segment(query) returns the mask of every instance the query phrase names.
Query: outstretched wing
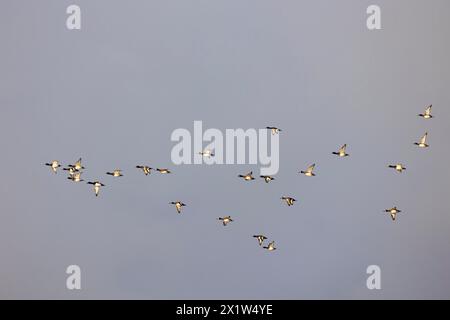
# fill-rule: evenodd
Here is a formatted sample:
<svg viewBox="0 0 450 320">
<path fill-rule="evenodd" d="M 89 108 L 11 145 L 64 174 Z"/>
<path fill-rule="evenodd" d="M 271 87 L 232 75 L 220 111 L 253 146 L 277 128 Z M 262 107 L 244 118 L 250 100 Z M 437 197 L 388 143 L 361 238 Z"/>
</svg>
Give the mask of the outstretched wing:
<svg viewBox="0 0 450 320">
<path fill-rule="evenodd" d="M 313 164 L 309 166 L 306 171 L 310 173 L 312 173 L 313 169 L 314 171 L 315 164 Z"/>
<path fill-rule="evenodd" d="M 421 144 L 425 144 L 426 142 L 427 137 L 428 133 L 425 133 L 423 137 L 421 138 L 420 142 Z"/>
</svg>

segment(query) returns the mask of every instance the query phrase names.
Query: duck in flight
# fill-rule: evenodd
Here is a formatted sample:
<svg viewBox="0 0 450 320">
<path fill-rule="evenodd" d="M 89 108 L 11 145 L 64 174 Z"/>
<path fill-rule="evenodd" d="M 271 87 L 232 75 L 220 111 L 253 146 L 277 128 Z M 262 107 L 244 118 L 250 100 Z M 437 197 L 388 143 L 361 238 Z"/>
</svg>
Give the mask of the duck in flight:
<svg viewBox="0 0 450 320">
<path fill-rule="evenodd" d="M 86 183 L 89 184 L 90 184 L 94 186 L 94 191 L 96 196 L 98 196 L 100 189 L 100 187 L 106 186 L 104 184 L 98 181 L 94 181 L 94 182 L 89 181 L 89 182 Z"/>
<path fill-rule="evenodd" d="M 294 202 L 297 201 L 297 200 L 291 197 L 285 196 L 281 197 L 281 199 L 285 201 L 288 206 L 290 206 L 294 205 Z"/>
<path fill-rule="evenodd" d="M 175 207 L 178 213 L 181 213 L 182 207 L 186 206 L 186 204 L 185 204 L 180 201 L 175 201 L 177 202 L 170 202 L 170 204 L 175 205 Z"/>
<path fill-rule="evenodd" d="M 221 221 L 222 221 L 223 225 L 224 226 L 225 226 L 229 223 L 233 221 L 234 220 L 230 217 L 232 216 L 226 216 L 224 217 L 219 217 L 218 220 Z"/>
<path fill-rule="evenodd" d="M 394 165 L 388 165 L 389 168 L 392 168 L 396 170 L 397 172 L 402 173 L 402 171 L 406 170 L 406 166 L 405 168 L 402 164 L 398 163 Z"/>
<path fill-rule="evenodd" d="M 384 210 L 386 211 L 384 212 L 389 213 L 393 221 L 397 220 L 396 219 L 396 215 L 402 211 L 397 208 L 398 207 L 394 207 L 392 208 Z"/>
<path fill-rule="evenodd" d="M 81 163 L 82 159 L 83 158 L 79 158 L 77 162 L 74 163 L 76 164 L 71 165 L 73 164 L 68 165 L 69 168 L 73 168 L 78 171 L 83 170 L 81 169 L 85 169 L 85 167 L 83 167 Z"/>
<path fill-rule="evenodd" d="M 204 150 L 198 153 L 204 157 L 213 157 L 214 155 L 214 154 L 211 150 L 207 149 Z"/>
<path fill-rule="evenodd" d="M 123 175 L 121 170 L 119 169 L 117 169 L 111 172 L 108 172 L 105 174 L 110 175 L 114 177 L 122 177 Z"/>
<path fill-rule="evenodd" d="M 300 173 L 305 175 L 306 176 L 315 176 L 315 174 L 313 172 L 315 165 L 316 164 L 314 164 L 310 165 L 305 171 L 300 171 Z"/>
<path fill-rule="evenodd" d="M 154 169 L 148 166 L 143 165 L 139 165 L 137 166 L 136 167 L 136 168 L 141 169 L 145 175 L 147 175 L 151 173 L 151 170 Z"/>
<path fill-rule="evenodd" d="M 347 144 L 345 144 L 337 151 L 339 152 L 332 152 L 332 154 L 337 155 L 340 157 L 346 157 L 350 155 L 346 153 L 346 150 Z"/>
<path fill-rule="evenodd" d="M 45 163 L 46 166 L 50 166 L 52 171 L 55 173 L 57 173 L 57 169 L 62 166 L 61 165 L 58 160 L 54 160 L 49 163 Z"/>
<path fill-rule="evenodd" d="M 267 245 L 269 246 L 264 246 L 263 248 L 268 250 L 269 251 L 277 250 L 276 249 L 274 243 L 274 241 L 271 242 Z"/>
<path fill-rule="evenodd" d="M 81 177 L 82 172 L 80 171 L 76 171 L 68 177 L 66 178 L 72 180 L 74 182 L 79 182 L 84 181 Z"/>
<path fill-rule="evenodd" d="M 238 177 L 242 178 L 246 181 L 250 181 L 255 179 L 252 175 L 252 171 L 244 175 L 238 175 Z"/>
<path fill-rule="evenodd" d="M 275 180 L 275 178 L 267 175 L 261 175 L 260 178 L 263 178 L 266 183 L 268 183 L 273 180 Z"/>
<path fill-rule="evenodd" d="M 432 105 L 431 105 L 426 108 L 424 113 L 422 114 L 417 115 L 425 119 L 430 119 L 434 117 L 431 114 Z"/>
<path fill-rule="evenodd" d="M 276 127 L 269 127 L 269 126 L 265 128 L 271 130 L 272 135 L 278 134 L 278 133 L 282 131 L 282 130 Z"/>
<path fill-rule="evenodd" d="M 260 246 L 263 244 L 264 240 L 268 239 L 267 238 L 266 236 L 262 235 L 253 235 L 253 237 L 257 239 Z"/>
<path fill-rule="evenodd" d="M 164 168 L 157 168 L 156 170 L 162 174 L 169 174 L 172 172 L 168 169 Z"/>
<path fill-rule="evenodd" d="M 75 173 L 79 172 L 79 171 L 72 167 L 67 167 L 69 168 L 63 168 L 64 171 L 69 171 L 69 178 L 72 178 L 75 174 Z"/>
<path fill-rule="evenodd" d="M 422 137 L 419 142 L 415 142 L 414 144 L 421 148 L 426 148 L 430 146 L 426 143 L 428 132 L 426 132 Z"/>
</svg>

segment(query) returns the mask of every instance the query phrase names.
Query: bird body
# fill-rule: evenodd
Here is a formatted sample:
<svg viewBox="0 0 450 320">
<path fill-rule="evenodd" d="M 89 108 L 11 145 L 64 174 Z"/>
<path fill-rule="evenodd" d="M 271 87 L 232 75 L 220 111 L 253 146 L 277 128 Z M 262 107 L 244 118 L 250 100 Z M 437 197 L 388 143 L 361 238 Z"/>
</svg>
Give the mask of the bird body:
<svg viewBox="0 0 450 320">
<path fill-rule="evenodd" d="M 271 130 L 272 135 L 278 134 L 278 133 L 282 131 L 282 130 L 276 127 L 269 127 L 269 126 L 265 128 Z"/>
<path fill-rule="evenodd" d="M 122 177 L 123 175 L 120 169 L 115 169 L 115 170 L 111 172 L 110 172 L 105 173 L 114 177 Z"/>
<path fill-rule="evenodd" d="M 338 155 L 340 157 L 346 157 L 350 155 L 346 153 L 346 150 L 347 144 L 344 144 L 337 152 L 333 152 L 334 155 Z"/>
<path fill-rule="evenodd" d="M 387 167 L 395 169 L 396 171 L 400 173 L 404 171 L 405 169 L 406 171 L 406 166 L 405 168 L 402 164 L 398 163 L 394 165 L 390 165 Z"/>
<path fill-rule="evenodd" d="M 68 171 L 69 171 L 69 178 L 74 178 L 72 177 L 76 174 L 75 173 L 80 172 L 73 167 L 66 167 L 68 168 L 63 168 L 63 170 Z"/>
<path fill-rule="evenodd" d="M 266 236 L 260 234 L 258 235 L 253 235 L 253 237 L 257 239 L 260 246 L 263 244 L 264 240 L 268 239 L 267 238 Z"/>
<path fill-rule="evenodd" d="M 69 179 L 73 181 L 74 182 L 79 182 L 84 181 L 81 177 L 82 172 L 81 171 L 77 171 L 67 177 L 67 179 Z"/>
<path fill-rule="evenodd" d="M 147 175 L 151 173 L 151 170 L 154 169 L 150 167 L 145 165 L 139 165 L 137 166 L 136 167 L 136 168 L 141 169 L 145 175 Z"/>
<path fill-rule="evenodd" d="M 218 220 L 222 221 L 223 225 L 224 226 L 225 226 L 229 223 L 233 221 L 234 220 L 230 217 L 232 216 L 227 216 L 223 217 L 219 217 Z"/>
<path fill-rule="evenodd" d="M 273 180 L 275 180 L 275 178 L 270 176 L 262 175 L 261 174 L 260 178 L 263 178 L 266 183 L 268 183 Z"/>
<path fill-rule="evenodd" d="M 426 148 L 430 146 L 426 143 L 428 132 L 426 132 L 421 138 L 419 142 L 415 142 L 414 144 L 421 148 Z"/>
<path fill-rule="evenodd" d="M 176 205 L 175 206 L 175 207 L 178 213 L 181 213 L 181 210 L 183 206 L 186 206 L 186 204 L 185 204 L 180 201 L 175 201 L 177 202 L 171 202 L 170 204 Z"/>
<path fill-rule="evenodd" d="M 387 209 L 384 211 L 387 213 L 389 213 L 393 221 L 397 220 L 396 219 L 396 215 L 402 211 L 400 210 L 396 207 L 391 207 L 393 208 Z"/>
<path fill-rule="evenodd" d="M 198 153 L 204 157 L 213 157 L 214 155 L 214 153 L 210 150 L 206 149 Z"/>
<path fill-rule="evenodd" d="M 73 164 L 68 165 L 69 168 L 73 168 L 78 171 L 83 170 L 81 169 L 85 169 L 85 167 L 83 167 L 81 161 L 82 163 L 82 158 L 79 158 L 75 164 L 71 165 Z"/>
<path fill-rule="evenodd" d="M 291 197 L 285 196 L 281 197 L 281 199 L 285 201 L 288 206 L 292 206 L 293 205 L 296 200 L 297 202 L 297 200 Z"/>
<path fill-rule="evenodd" d="M 94 186 L 94 191 L 96 196 L 98 196 L 100 189 L 100 187 L 105 186 L 104 184 L 98 181 L 90 182 L 92 181 L 86 183 L 89 184 L 90 184 Z"/>
<path fill-rule="evenodd" d="M 305 171 L 300 171 L 300 173 L 304 174 L 306 176 L 315 176 L 315 174 L 313 172 L 315 165 L 316 164 L 314 164 L 310 165 Z"/>
<path fill-rule="evenodd" d="M 422 114 L 417 115 L 425 119 L 430 119 L 434 117 L 431 114 L 432 105 L 431 105 L 426 108 L 424 113 Z"/>
<path fill-rule="evenodd" d="M 172 172 L 168 169 L 164 168 L 157 168 L 156 170 L 162 174 L 168 174 Z"/>
<path fill-rule="evenodd" d="M 240 175 L 237 177 L 240 177 L 244 179 L 246 181 L 250 181 L 256 179 L 251 175 L 253 174 L 252 171 L 244 175 Z"/>
<path fill-rule="evenodd" d="M 61 168 L 61 165 L 58 160 L 54 160 L 49 163 L 45 163 L 46 166 L 50 166 L 52 171 L 55 173 L 57 173 L 57 170 L 60 166 Z"/>
<path fill-rule="evenodd" d="M 267 245 L 269 246 L 264 246 L 263 248 L 268 250 L 269 251 L 277 250 L 276 249 L 274 243 L 274 241 L 271 242 Z"/>
</svg>

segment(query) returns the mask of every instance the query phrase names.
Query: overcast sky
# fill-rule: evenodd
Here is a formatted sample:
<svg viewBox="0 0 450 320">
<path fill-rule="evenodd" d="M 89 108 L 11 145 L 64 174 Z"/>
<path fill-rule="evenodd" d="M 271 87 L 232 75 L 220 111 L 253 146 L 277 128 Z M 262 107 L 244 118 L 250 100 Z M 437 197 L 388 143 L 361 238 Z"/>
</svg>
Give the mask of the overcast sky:
<svg viewBox="0 0 450 320">
<path fill-rule="evenodd" d="M 92 1 L 30 1 L 2 0 L 0 15 L 0 136 L 2 175 L 0 186 L 0 298 L 34 298 L 245 299 L 450 298 L 450 191 L 449 151 L 450 124 L 449 0 L 347 1 L 252 0 Z M 274 182 L 242 181 L 236 176 L 251 170 L 259 172 L 258 165 L 174 165 L 170 159 L 172 130 L 185 128 L 192 132 L 194 119 L 203 121 L 203 127 L 220 129 L 280 127 L 280 170 Z M 84 180 L 99 180 L 106 184 L 96 199 L 90 185 L 68 181 L 64 171 L 53 174 L 43 163 L 56 159 L 67 165 L 81 157 L 85 166 Z M 366 7 L 375 3 L 382 9 L 382 30 L 370 31 L 366 28 Z M 82 290 L 67 291 L 65 269 L 73 263 L 81 267 Z M 66 6 L 75 3 L 81 7 L 82 28 L 70 32 L 66 27 Z M 366 267 L 373 264 L 381 267 L 382 290 L 366 289 Z M 173 175 L 145 175 L 134 167 L 139 164 L 173 169 Z M 276 243 L 277 251 L 263 250 L 251 236 L 261 232 Z M 420 149 L 412 144 L 428 130 L 430 149 Z M 340 159 L 330 153 L 346 142 L 351 157 Z M 402 210 L 395 223 L 382 211 L 395 205 Z M 432 103 L 434 118 L 428 121 L 416 116 Z M 310 178 L 297 173 L 316 162 L 316 177 Z M 401 161 L 408 169 L 400 175 L 386 165 Z M 178 200 L 188 204 L 179 216 L 169 202 Z M 291 208 L 282 203 L 280 196 L 289 194 L 298 200 Z M 225 228 L 215 219 L 228 214 L 235 220 Z M 124 171 L 122 179 L 104 175 L 117 167 Z"/>
</svg>

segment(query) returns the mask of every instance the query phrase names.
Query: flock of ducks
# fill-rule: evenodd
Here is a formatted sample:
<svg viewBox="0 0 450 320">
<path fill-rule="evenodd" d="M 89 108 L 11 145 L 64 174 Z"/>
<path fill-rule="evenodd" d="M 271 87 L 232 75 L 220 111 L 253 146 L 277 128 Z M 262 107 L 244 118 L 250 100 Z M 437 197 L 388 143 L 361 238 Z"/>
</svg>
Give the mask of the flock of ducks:
<svg viewBox="0 0 450 320">
<path fill-rule="evenodd" d="M 63 168 L 64 171 L 68 171 L 68 178 L 74 182 L 82 182 L 81 175 L 85 168 L 82 164 L 82 159 L 80 158 L 74 164 L 70 164 Z M 268 239 L 264 234 L 252 235 L 258 242 L 259 246 L 269 251 L 276 251 L 275 243 L 272 239 L 266 246 L 263 246 L 264 242 Z M 170 170 L 166 168 L 153 168 L 146 165 L 137 165 L 136 168 L 141 170 L 147 177 L 153 170 L 162 174 L 171 174 Z M 106 185 L 97 180 L 95 181 L 87 181 L 87 184 L 92 185 L 96 197 L 98 197 L 101 188 Z M 389 209 L 385 209 L 384 212 L 389 214 L 392 220 L 395 221 L 398 213 L 403 212 L 395 206 Z M 314 169 L 316 164 L 312 164 L 304 170 L 300 171 L 299 173 L 309 177 L 315 177 Z M 347 144 L 343 144 L 337 151 L 331 154 L 341 157 L 347 157 L 350 155 L 346 152 Z M 421 148 L 428 148 L 427 140 L 428 132 L 426 132 L 415 145 Z M 44 164 L 49 167 L 56 174 L 61 165 L 59 161 L 55 160 Z M 424 113 L 418 114 L 421 118 L 428 119 L 434 118 L 431 113 L 432 104 L 425 109 Z M 174 205 L 178 214 L 182 213 L 182 208 L 187 205 L 180 201 L 173 201 L 168 204 Z M 282 196 L 281 200 L 285 202 L 289 208 L 298 200 L 290 196 Z M 400 163 L 387 165 L 401 174 L 407 168 Z M 246 174 L 241 174 L 237 176 L 245 181 L 250 181 L 255 180 L 252 171 Z M 233 221 L 230 215 L 217 218 L 223 225 L 224 227 Z M 117 169 L 105 173 L 116 178 L 123 177 L 121 169 Z M 283 130 L 276 127 L 266 127 L 273 135 L 278 134 Z M 210 150 L 203 150 L 200 154 L 205 157 L 213 157 L 214 153 Z M 267 183 L 275 180 L 274 176 L 262 175 L 260 177 Z"/>
</svg>

